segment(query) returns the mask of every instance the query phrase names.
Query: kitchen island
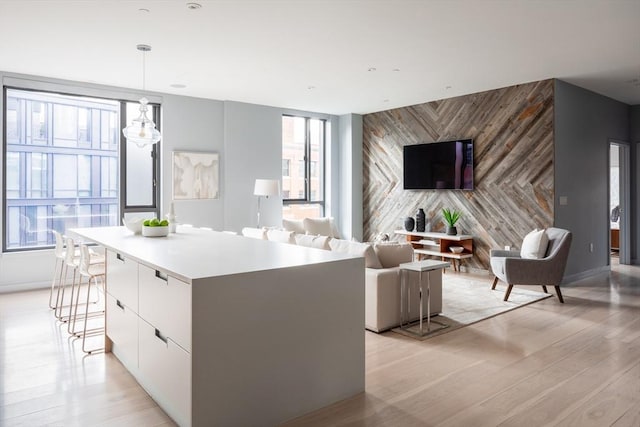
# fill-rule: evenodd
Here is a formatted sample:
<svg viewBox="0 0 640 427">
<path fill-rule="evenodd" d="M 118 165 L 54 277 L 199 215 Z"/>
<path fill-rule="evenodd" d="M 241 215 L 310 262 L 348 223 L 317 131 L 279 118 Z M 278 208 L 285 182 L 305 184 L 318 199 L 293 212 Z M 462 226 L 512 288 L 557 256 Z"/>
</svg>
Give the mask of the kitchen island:
<svg viewBox="0 0 640 427">
<path fill-rule="evenodd" d="M 75 228 L 72 233 L 105 247 L 107 260 L 106 299 L 106 351 L 112 351 L 145 389 L 176 422 L 184 426 L 275 425 L 364 391 L 364 258 L 188 227 L 178 227 L 178 232 L 165 237 L 151 238 L 135 235 L 124 227 Z"/>
</svg>

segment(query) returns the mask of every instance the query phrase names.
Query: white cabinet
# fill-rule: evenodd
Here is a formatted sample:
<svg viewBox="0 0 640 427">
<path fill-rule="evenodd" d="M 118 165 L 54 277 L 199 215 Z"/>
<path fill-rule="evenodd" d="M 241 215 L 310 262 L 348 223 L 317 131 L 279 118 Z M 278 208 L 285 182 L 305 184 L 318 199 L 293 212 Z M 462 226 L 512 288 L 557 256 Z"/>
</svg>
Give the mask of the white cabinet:
<svg viewBox="0 0 640 427">
<path fill-rule="evenodd" d="M 177 279 L 162 272 L 143 265 L 139 265 L 139 316 L 163 332 L 169 338 L 186 350 L 191 352 L 191 286 L 187 283 Z"/>
<path fill-rule="evenodd" d="M 138 262 L 111 250 L 107 250 L 107 262 L 106 266 L 107 274 L 107 292 L 113 296 L 125 305 L 137 312 L 138 310 Z"/>
<path fill-rule="evenodd" d="M 160 405 L 180 426 L 191 425 L 191 355 L 175 343 L 161 331 L 141 318 L 139 324 L 139 364 L 140 374 L 138 378 L 141 384 Z"/>
<path fill-rule="evenodd" d="M 112 343 L 112 351 L 147 391 L 173 419 L 183 426 L 191 424 L 191 285 L 167 274 L 147 266 L 111 250 L 107 252 L 107 334 Z"/>
<path fill-rule="evenodd" d="M 111 295 L 107 293 L 106 298 L 106 322 L 108 334 L 112 342 L 112 351 L 125 366 L 135 374 L 138 367 L 138 316 L 132 309 L 128 307 Z"/>
</svg>

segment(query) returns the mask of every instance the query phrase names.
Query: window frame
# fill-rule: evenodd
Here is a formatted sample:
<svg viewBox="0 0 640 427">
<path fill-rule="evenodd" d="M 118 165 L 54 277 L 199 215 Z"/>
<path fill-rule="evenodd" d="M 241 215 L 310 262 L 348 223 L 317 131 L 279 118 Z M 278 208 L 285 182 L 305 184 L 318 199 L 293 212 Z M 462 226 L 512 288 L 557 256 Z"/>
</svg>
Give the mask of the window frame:
<svg viewBox="0 0 640 427">
<path fill-rule="evenodd" d="M 55 244 L 33 247 L 7 248 L 7 242 L 8 200 L 6 196 L 7 192 L 7 151 L 8 147 L 7 128 L 7 95 L 10 90 L 58 95 L 80 98 L 103 99 L 120 103 L 120 129 L 126 128 L 126 104 L 135 101 L 98 95 L 91 95 L 51 90 L 30 88 L 12 84 L 4 84 L 2 88 L 2 200 L 2 223 L 1 227 L 2 237 L 2 253 L 14 253 L 45 250 L 50 250 Z M 160 214 L 160 206 L 161 182 L 158 175 L 160 170 L 160 142 L 154 144 L 152 151 L 153 164 L 152 168 L 153 174 L 153 187 L 152 204 L 147 206 L 126 206 L 126 152 L 128 143 L 120 130 L 119 133 L 118 161 L 119 167 L 118 198 L 119 218 L 130 212 L 154 212 L 157 218 Z M 157 127 L 160 131 L 161 105 L 157 103 L 149 103 L 152 114 L 152 119 Z M 51 120 L 52 108 L 47 113 L 47 120 Z M 52 171 L 47 171 L 51 180 Z M 20 177 L 20 182 L 24 181 L 24 177 Z M 101 199 L 101 197 L 93 197 L 93 199 Z M 79 131 L 79 124 L 77 124 L 77 131 Z"/>
<path fill-rule="evenodd" d="M 289 114 L 283 114 L 282 117 L 305 118 L 304 166 L 304 197 L 300 198 L 291 198 L 292 192 L 290 192 L 290 198 L 283 198 L 283 207 L 287 205 L 320 205 L 321 215 L 324 215 L 325 211 L 326 187 L 326 157 L 327 125 L 327 119 L 323 118 L 303 115 Z M 311 159 L 311 131 L 310 120 L 318 120 L 322 125 L 322 136 L 321 145 L 322 167 L 318 172 L 318 179 L 320 180 L 321 188 L 320 200 L 311 200 L 311 163 L 313 163 Z M 291 172 L 291 165 L 289 177 L 293 178 L 295 174 Z M 293 161 L 289 163 L 293 166 Z"/>
</svg>

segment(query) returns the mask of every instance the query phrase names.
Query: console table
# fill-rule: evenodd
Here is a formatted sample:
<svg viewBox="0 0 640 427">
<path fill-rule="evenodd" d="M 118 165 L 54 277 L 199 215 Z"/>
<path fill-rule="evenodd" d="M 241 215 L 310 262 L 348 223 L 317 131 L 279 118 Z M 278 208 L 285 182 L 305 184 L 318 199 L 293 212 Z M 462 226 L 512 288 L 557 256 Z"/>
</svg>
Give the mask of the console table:
<svg viewBox="0 0 640 427">
<path fill-rule="evenodd" d="M 446 258 L 451 259 L 454 271 L 459 271 L 460 263 L 464 259 L 473 257 L 473 236 L 469 235 L 447 235 L 446 233 L 432 232 L 419 232 L 400 230 L 395 230 L 395 234 L 406 236 L 406 240 L 413 245 L 418 261 L 423 256 L 432 256 L 439 257 L 443 260 Z M 457 254 L 450 251 L 450 246 L 460 246 L 464 248 L 463 252 Z"/>
</svg>

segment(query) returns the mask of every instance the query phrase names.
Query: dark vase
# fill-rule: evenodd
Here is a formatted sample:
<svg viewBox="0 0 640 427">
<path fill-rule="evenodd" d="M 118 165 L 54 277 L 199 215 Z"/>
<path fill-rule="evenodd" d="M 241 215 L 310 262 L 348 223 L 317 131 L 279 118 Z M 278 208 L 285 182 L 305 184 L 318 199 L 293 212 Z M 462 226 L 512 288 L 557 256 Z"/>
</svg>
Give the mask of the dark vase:
<svg viewBox="0 0 640 427">
<path fill-rule="evenodd" d="M 413 231 L 415 224 L 414 218 L 412 217 L 406 217 L 404 221 L 404 226 L 406 231 Z"/>
<path fill-rule="evenodd" d="M 447 226 L 447 229 L 446 234 L 449 235 L 457 235 L 457 228 L 455 226 L 451 227 L 452 226 Z"/>
<path fill-rule="evenodd" d="M 416 218 L 416 231 L 419 232 L 423 232 L 425 231 L 425 227 L 426 217 L 424 210 L 421 208 L 417 211 Z"/>
</svg>

